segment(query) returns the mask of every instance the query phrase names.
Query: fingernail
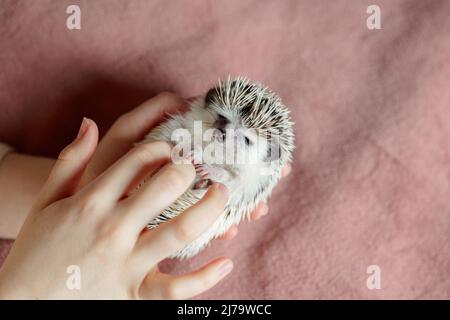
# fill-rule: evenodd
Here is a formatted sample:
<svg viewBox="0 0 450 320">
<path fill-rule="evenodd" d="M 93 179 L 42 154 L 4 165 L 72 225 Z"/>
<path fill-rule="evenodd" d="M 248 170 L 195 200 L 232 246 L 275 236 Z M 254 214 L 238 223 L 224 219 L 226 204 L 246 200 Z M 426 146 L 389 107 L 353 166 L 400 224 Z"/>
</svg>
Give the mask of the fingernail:
<svg viewBox="0 0 450 320">
<path fill-rule="evenodd" d="M 226 260 L 226 261 L 219 265 L 217 269 L 218 274 L 222 277 L 226 276 L 228 274 L 232 271 L 233 267 L 233 262 L 232 264 L 231 260 Z"/>
<path fill-rule="evenodd" d="M 86 133 L 89 126 L 89 122 L 87 118 L 85 117 L 84 117 L 78 133 L 77 138 L 78 139 L 84 136 L 85 132 Z"/>
</svg>

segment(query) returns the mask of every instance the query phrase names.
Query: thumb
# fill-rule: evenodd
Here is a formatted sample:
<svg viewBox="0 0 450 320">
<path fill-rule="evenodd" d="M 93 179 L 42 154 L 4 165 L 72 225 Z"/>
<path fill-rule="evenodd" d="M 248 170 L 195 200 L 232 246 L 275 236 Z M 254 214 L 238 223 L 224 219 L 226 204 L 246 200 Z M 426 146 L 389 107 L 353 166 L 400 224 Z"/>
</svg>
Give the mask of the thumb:
<svg viewBox="0 0 450 320">
<path fill-rule="evenodd" d="M 76 192 L 81 178 L 85 169 L 97 146 L 98 140 L 98 128 L 94 121 L 84 118 L 77 136 L 74 141 L 63 149 L 54 165 L 48 178 L 41 192 L 37 205 L 38 207 L 43 208 L 54 202 L 72 195 Z"/>
</svg>

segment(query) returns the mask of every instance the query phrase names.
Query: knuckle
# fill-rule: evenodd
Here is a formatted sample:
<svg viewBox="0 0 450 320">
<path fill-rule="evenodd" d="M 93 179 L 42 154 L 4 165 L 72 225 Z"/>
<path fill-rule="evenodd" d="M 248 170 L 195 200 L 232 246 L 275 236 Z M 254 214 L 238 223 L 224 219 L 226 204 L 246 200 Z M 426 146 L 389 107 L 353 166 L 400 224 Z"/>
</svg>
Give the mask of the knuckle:
<svg viewBox="0 0 450 320">
<path fill-rule="evenodd" d="M 102 221 L 99 226 L 97 232 L 97 244 L 99 247 L 118 248 L 126 246 L 128 244 L 128 240 L 127 233 L 124 226 L 113 219 L 111 220 Z"/>
<path fill-rule="evenodd" d="M 140 164 L 144 165 L 148 163 L 153 159 L 156 158 L 156 150 L 149 145 L 147 144 L 141 144 L 143 145 L 139 145 L 135 148 L 134 155 L 137 160 Z"/>
<path fill-rule="evenodd" d="M 101 174 L 101 171 L 91 165 L 88 165 L 83 175 L 81 182 L 81 186 L 83 186 L 92 181 L 96 178 Z"/>
<path fill-rule="evenodd" d="M 141 144 L 135 147 L 135 151 L 134 149 L 136 159 L 143 165 L 148 164 L 150 161 L 155 160 L 162 158 L 170 158 L 171 147 L 167 142 L 163 141 L 156 141 L 156 142 Z"/>
<path fill-rule="evenodd" d="M 114 129 L 125 129 L 128 127 L 129 127 L 131 121 L 130 120 L 130 114 L 128 113 L 124 113 L 126 114 L 122 114 L 114 123 L 112 127 Z"/>
<path fill-rule="evenodd" d="M 98 213 L 101 209 L 101 201 L 99 201 L 98 197 L 92 194 L 85 196 L 81 197 L 77 200 L 79 204 L 79 213 L 82 215 L 91 215 L 94 213 Z"/>
<path fill-rule="evenodd" d="M 78 222 L 77 216 L 73 209 L 74 208 L 73 204 L 74 202 L 72 196 L 61 200 L 51 205 L 54 209 L 54 211 L 59 213 L 64 212 L 64 214 L 57 214 L 52 215 L 52 219 L 51 224 L 53 228 L 60 226 L 72 227 L 76 223 Z"/>
<path fill-rule="evenodd" d="M 170 156 L 172 148 L 172 147 L 167 141 L 159 140 L 149 143 L 148 142 L 149 147 L 154 148 L 154 149 L 159 151 L 163 154 L 167 156 Z"/>
<path fill-rule="evenodd" d="M 128 137 L 133 134 L 136 130 L 136 120 L 133 116 L 131 111 L 122 115 L 115 121 L 111 127 L 111 129 L 107 132 L 107 136 L 114 142 L 123 143 L 124 141 L 128 142 Z"/>
</svg>

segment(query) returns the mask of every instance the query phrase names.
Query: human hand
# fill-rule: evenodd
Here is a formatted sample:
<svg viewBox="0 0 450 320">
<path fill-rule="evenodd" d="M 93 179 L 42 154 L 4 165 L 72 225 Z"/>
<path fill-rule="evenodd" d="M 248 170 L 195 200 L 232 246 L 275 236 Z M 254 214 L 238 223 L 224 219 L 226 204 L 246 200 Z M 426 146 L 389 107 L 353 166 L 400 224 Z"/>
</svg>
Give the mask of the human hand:
<svg viewBox="0 0 450 320">
<path fill-rule="evenodd" d="M 176 276 L 160 273 L 157 263 L 195 239 L 215 221 L 223 211 L 227 198 L 226 188 L 219 184 L 213 185 L 199 202 L 177 217 L 153 230 L 145 229 L 146 224 L 180 196 L 194 179 L 195 171 L 192 165 L 176 165 L 170 162 L 170 146 L 163 141 L 138 146 L 130 150 L 103 173 L 80 186 L 87 168 L 92 165 L 93 156 L 97 148 L 98 131 L 94 121 L 84 119 L 78 138 L 61 152 L 6 261 L 0 271 L 0 298 L 30 298 L 34 299 L 67 298 L 97 299 L 101 298 L 124 299 L 184 299 L 203 292 L 213 286 L 232 270 L 232 262 L 225 258 L 217 258 L 197 271 L 184 275 Z M 66 284 L 68 277 L 67 268 L 74 265 L 80 270 L 81 289 L 70 290 Z M 164 166 L 138 190 L 128 196 L 128 190 L 139 177 L 147 175 Z"/>
</svg>

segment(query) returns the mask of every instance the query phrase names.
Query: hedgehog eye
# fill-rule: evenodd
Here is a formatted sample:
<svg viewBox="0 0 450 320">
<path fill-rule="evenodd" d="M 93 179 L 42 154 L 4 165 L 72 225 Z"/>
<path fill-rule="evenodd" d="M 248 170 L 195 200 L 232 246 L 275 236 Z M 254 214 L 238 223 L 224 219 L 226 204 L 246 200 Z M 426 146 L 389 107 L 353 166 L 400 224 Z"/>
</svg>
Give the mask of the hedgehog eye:
<svg viewBox="0 0 450 320">
<path fill-rule="evenodd" d="M 223 121 L 227 120 L 223 115 L 219 114 L 218 113 L 218 118 L 219 120 L 223 120 Z"/>
<path fill-rule="evenodd" d="M 251 146 L 252 144 L 252 143 L 248 137 L 245 137 L 245 142 L 247 146 Z"/>
</svg>

